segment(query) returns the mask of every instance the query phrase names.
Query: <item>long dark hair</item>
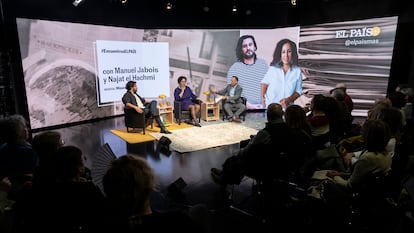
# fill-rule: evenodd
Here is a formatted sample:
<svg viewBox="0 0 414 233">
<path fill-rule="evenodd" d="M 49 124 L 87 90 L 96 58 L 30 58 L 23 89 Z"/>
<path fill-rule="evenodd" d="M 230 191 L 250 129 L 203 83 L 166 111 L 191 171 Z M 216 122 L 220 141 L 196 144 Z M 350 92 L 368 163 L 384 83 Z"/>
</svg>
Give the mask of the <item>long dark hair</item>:
<svg viewBox="0 0 414 233">
<path fill-rule="evenodd" d="M 282 66 L 281 61 L 281 56 L 282 48 L 284 44 L 288 43 L 291 45 L 292 53 L 291 65 L 298 65 L 298 55 L 296 43 L 288 39 L 283 39 L 279 41 L 276 46 L 273 55 L 273 59 L 270 64 L 272 66 Z"/>
</svg>

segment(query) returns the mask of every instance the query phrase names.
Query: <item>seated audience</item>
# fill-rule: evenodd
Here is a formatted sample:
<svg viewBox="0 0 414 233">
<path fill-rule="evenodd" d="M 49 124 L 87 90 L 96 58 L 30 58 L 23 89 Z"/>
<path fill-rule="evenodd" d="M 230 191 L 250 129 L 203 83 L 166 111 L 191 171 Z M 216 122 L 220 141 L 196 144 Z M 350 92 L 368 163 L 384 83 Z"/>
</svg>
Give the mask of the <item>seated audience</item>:
<svg viewBox="0 0 414 233">
<path fill-rule="evenodd" d="M 340 119 L 343 123 L 344 135 L 342 136 L 346 137 L 351 134 L 353 119 L 352 113 L 349 109 L 345 100 L 346 95 L 344 90 L 341 88 L 336 88 L 338 89 L 334 89 L 331 93 L 331 96 L 338 102 L 339 112 L 341 119 Z"/>
<path fill-rule="evenodd" d="M 341 108 L 340 104 L 334 97 L 330 96 L 326 96 L 325 103 L 326 104 L 325 109 L 325 113 L 327 117 L 329 120 L 329 140 L 331 144 L 336 144 L 342 139 L 345 137 L 345 133 L 346 125 L 345 120 L 346 118 L 344 112 L 346 111 L 342 111 Z"/>
<path fill-rule="evenodd" d="M 383 108 L 374 110 L 379 114 L 372 114 L 368 120 L 380 120 L 386 123 L 389 129 L 390 133 L 390 139 L 387 144 L 386 149 L 390 156 L 393 157 L 395 153 L 396 147 L 401 141 L 401 131 L 402 127 L 401 122 L 402 114 L 397 108 L 391 107 L 387 107 Z M 342 151 L 346 153 L 344 156 L 344 162 L 348 164 L 354 164 L 360 157 L 364 150 L 356 150 L 354 151 Z M 363 138 L 362 135 L 359 135 L 361 142 L 363 142 Z M 376 119 L 373 118 L 375 115 Z M 353 145 L 348 145 L 351 146 Z"/>
<path fill-rule="evenodd" d="M 397 86 L 396 91 L 403 93 L 405 96 L 406 103 L 405 104 L 402 108 L 402 110 L 404 113 L 407 123 L 408 124 L 412 124 L 413 120 L 413 107 L 414 93 L 414 89 L 412 86 L 400 84 L 400 85 Z"/>
<path fill-rule="evenodd" d="M 197 115 L 199 114 L 200 108 L 200 104 L 196 103 L 198 102 L 196 101 L 203 102 L 203 100 L 194 94 L 189 86 L 187 86 L 187 78 L 184 76 L 180 76 L 177 81 L 179 86 L 175 88 L 174 93 L 174 97 L 175 101 L 180 101 L 182 104 L 182 109 L 185 110 L 189 110 L 191 114 L 193 124 L 196 126 L 201 127 L 197 120 Z"/>
<path fill-rule="evenodd" d="M 406 96 L 401 92 L 396 91 L 392 91 L 392 92 L 387 93 L 387 97 L 391 102 L 392 106 L 400 110 L 402 113 L 403 118 L 402 119 L 402 124 L 405 128 L 406 122 L 405 113 L 403 112 L 403 108 L 406 104 L 407 103 Z"/>
<path fill-rule="evenodd" d="M 312 97 L 310 108 L 311 112 L 307 118 L 311 129 L 311 133 L 313 140 L 313 142 L 315 149 L 322 149 L 327 147 L 330 141 L 329 139 L 330 127 L 329 120 L 325 112 L 326 102 L 326 97 L 321 94 L 317 94 Z"/>
<path fill-rule="evenodd" d="M 370 225 L 369 232 L 385 232 L 379 230 L 384 219 L 382 219 L 385 209 L 380 208 L 379 203 L 385 203 L 385 190 L 389 187 L 385 187 L 385 183 L 381 183 L 391 170 L 392 158 L 386 150 L 386 146 L 390 138 L 390 134 L 389 129 L 386 123 L 380 120 L 367 120 L 362 127 L 362 135 L 364 143 L 364 151 L 359 159 L 352 168 L 350 172 L 340 172 L 335 170 L 315 171 L 314 175 L 316 187 L 312 185 L 308 192 L 319 201 L 315 202 L 312 211 L 316 223 L 318 222 L 322 232 L 332 231 L 332 227 L 336 227 L 340 230 L 350 226 L 352 227 Z M 316 193 L 321 193 L 318 195 L 312 195 Z M 376 231 L 370 231 L 374 229 L 378 230 Z"/>
<path fill-rule="evenodd" d="M 336 183 L 351 190 L 356 190 L 364 184 L 367 180 L 369 178 L 379 174 L 384 174 L 390 171 L 392 162 L 392 157 L 386 148 L 391 136 L 388 125 L 384 121 L 378 120 L 369 120 L 364 123 L 362 130 L 362 134 L 365 146 L 363 152 L 358 160 L 355 164 L 352 172 L 348 178 L 335 171 L 330 171 L 327 175 L 334 178 Z"/>
<path fill-rule="evenodd" d="M 2 140 L 4 140 L 4 143 L 0 145 L 0 180 L 7 176 L 12 185 L 11 189 L 9 193 L 9 198 L 16 200 L 24 190 L 31 187 L 32 177 L 35 169 L 38 164 L 38 155 L 32 147 L 31 143 L 28 142 L 29 134 L 25 118 L 20 115 L 12 115 L 1 120 L 0 125 L 1 130 L 0 131 Z"/>
<path fill-rule="evenodd" d="M 347 88 L 346 84 L 341 82 L 342 83 L 337 83 L 334 89 L 333 88 L 330 92 L 331 95 L 335 90 L 339 89 L 343 91 L 344 95 L 344 100 L 349 111 L 352 112 L 354 108 L 354 104 L 352 99 L 347 92 Z"/>
<path fill-rule="evenodd" d="M 236 76 L 232 76 L 231 81 L 231 83 L 229 84 L 223 89 L 219 91 L 215 90 L 215 89 L 211 91 L 214 92 L 212 93 L 221 95 L 223 100 L 225 101 L 223 107 L 228 117 L 229 122 L 235 121 L 235 122 L 239 123 L 241 122 L 240 115 L 241 114 L 246 110 L 246 106 L 245 105 L 242 101 L 241 96 L 243 89 L 238 83 L 238 77 Z M 234 113 L 233 110 L 237 110 Z"/>
<path fill-rule="evenodd" d="M 185 212 L 172 210 L 164 212 L 160 212 L 153 209 L 151 205 L 150 196 L 155 187 L 155 175 L 153 170 L 144 159 L 130 155 L 124 155 L 112 161 L 109 168 L 103 178 L 103 185 L 106 196 L 103 224 L 103 229 L 107 232 L 162 232 L 166 231 L 173 232 L 204 232 L 202 226 L 195 221 Z"/>
<path fill-rule="evenodd" d="M 315 153 L 313 145 L 310 126 L 306 116 L 306 112 L 301 106 L 293 104 L 287 107 L 285 113 L 285 121 L 287 126 L 291 129 L 295 139 L 298 142 L 303 142 L 298 144 L 300 147 L 300 151 L 292 158 L 293 163 L 290 165 L 292 168 L 291 178 L 289 180 L 298 184 L 302 186 L 307 186 L 310 178 L 312 174 L 313 170 L 311 170 L 310 163 Z"/>
<path fill-rule="evenodd" d="M 304 146 L 309 140 L 302 140 L 307 136 L 303 134 L 299 138 L 297 129 L 289 128 L 283 119 L 283 114 L 282 105 L 275 103 L 271 103 L 267 109 L 267 122 L 265 128 L 259 131 L 246 146 L 240 149 L 237 154 L 230 157 L 224 162 L 222 170 L 215 168 L 211 168 L 211 175 L 215 181 L 224 187 L 228 184 L 239 184 L 244 176 L 247 176 L 264 181 L 271 181 L 276 178 L 288 180 L 292 172 L 298 166 L 295 163 L 299 156 L 303 156 L 310 151 L 301 151 L 305 148 Z"/>
<path fill-rule="evenodd" d="M 170 134 L 171 132 L 167 130 L 164 124 L 160 118 L 158 104 L 154 99 L 150 102 L 146 102 L 145 99 L 137 94 L 138 87 L 136 81 L 129 81 L 126 85 L 127 92 L 123 95 L 122 100 L 126 108 L 134 109 L 140 114 L 145 114 L 146 121 L 146 125 L 149 125 L 154 118 L 161 130 L 160 133 Z"/>
<path fill-rule="evenodd" d="M 57 131 L 44 131 L 34 136 L 32 142 L 33 149 L 36 151 L 39 157 L 39 165 L 37 166 L 33 176 L 33 183 L 36 187 L 36 185 L 49 185 L 52 183 L 56 182 L 56 151 L 65 144 L 61 136 L 61 133 Z"/>
<path fill-rule="evenodd" d="M 80 232 L 95 232 L 98 228 L 103 200 L 103 194 L 99 188 L 93 183 L 83 178 L 84 166 L 82 155 L 82 151 L 76 146 L 62 146 L 56 150 L 54 163 L 56 167 L 55 174 L 55 182 L 39 186 L 33 185 L 33 190 L 32 195 L 28 197 L 22 210 L 23 217 L 22 232 L 65 232 L 69 233 Z"/>
</svg>

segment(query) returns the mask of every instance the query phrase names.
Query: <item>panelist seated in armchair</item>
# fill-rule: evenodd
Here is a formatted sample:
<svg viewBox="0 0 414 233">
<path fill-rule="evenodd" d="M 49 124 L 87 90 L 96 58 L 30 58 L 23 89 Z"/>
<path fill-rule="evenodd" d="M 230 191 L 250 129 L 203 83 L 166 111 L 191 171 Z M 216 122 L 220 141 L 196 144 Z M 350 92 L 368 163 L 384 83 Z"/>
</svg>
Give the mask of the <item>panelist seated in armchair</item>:
<svg viewBox="0 0 414 233">
<path fill-rule="evenodd" d="M 146 121 L 146 127 L 151 123 L 154 118 L 161 130 L 160 133 L 170 134 L 171 132 L 167 130 L 165 126 L 161 120 L 159 114 L 159 110 L 157 106 L 158 105 L 157 101 L 153 100 L 150 102 L 146 102 L 145 99 L 137 94 L 138 87 L 136 81 L 129 81 L 126 85 L 127 92 L 123 95 L 122 100 L 124 104 L 126 109 L 133 109 L 139 114 L 144 114 Z"/>
<path fill-rule="evenodd" d="M 184 76 L 180 76 L 177 81 L 179 86 L 175 88 L 174 93 L 174 97 L 175 101 L 177 101 L 181 102 L 181 109 L 183 110 L 187 110 L 190 112 L 192 120 L 193 125 L 200 127 L 202 127 L 201 126 L 197 120 L 200 110 L 200 104 L 197 103 L 203 103 L 203 100 L 197 96 L 192 92 L 191 88 L 187 86 L 187 78 Z"/>
<path fill-rule="evenodd" d="M 232 76 L 231 81 L 231 83 L 227 85 L 223 90 L 218 91 L 215 89 L 212 90 L 212 93 L 221 95 L 222 96 L 222 100 L 224 100 L 224 104 L 223 107 L 225 112 L 228 117 L 229 122 L 232 122 L 234 117 L 234 121 L 239 123 L 241 122 L 240 115 L 246 110 L 246 106 L 243 102 L 241 96 L 243 89 L 238 83 L 238 77 L 236 76 Z"/>
</svg>

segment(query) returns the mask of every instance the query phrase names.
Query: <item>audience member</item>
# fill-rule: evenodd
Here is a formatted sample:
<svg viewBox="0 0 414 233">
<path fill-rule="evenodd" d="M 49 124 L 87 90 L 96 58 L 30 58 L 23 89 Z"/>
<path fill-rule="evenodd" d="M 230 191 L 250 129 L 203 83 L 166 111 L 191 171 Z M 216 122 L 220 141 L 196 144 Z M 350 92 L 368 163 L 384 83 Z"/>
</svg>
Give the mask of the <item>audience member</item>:
<svg viewBox="0 0 414 233">
<path fill-rule="evenodd" d="M 130 155 L 124 155 L 112 161 L 109 168 L 103 178 L 104 191 L 106 195 L 105 214 L 103 223 L 105 232 L 162 232 L 166 231 L 179 232 L 204 232 L 202 226 L 195 221 L 185 212 L 172 210 L 164 212 L 157 211 L 152 208 L 150 198 L 150 194 L 154 191 L 155 185 L 155 175 L 152 169 L 144 159 Z"/>
<path fill-rule="evenodd" d="M 171 132 L 167 130 L 163 122 L 161 121 L 159 113 L 158 104 L 154 99 L 150 102 L 146 102 L 145 99 L 137 94 L 138 87 L 136 81 L 129 81 L 126 85 L 127 92 L 123 95 L 122 100 L 126 108 L 134 109 L 140 114 L 144 114 L 147 121 L 145 125 L 149 125 L 154 118 L 161 130 L 160 133 L 170 134 Z"/>
<path fill-rule="evenodd" d="M 321 94 L 315 94 L 312 99 L 310 104 L 310 108 L 311 112 L 307 117 L 310 127 L 314 146 L 316 150 L 326 148 L 330 142 L 329 134 L 330 130 L 330 125 L 329 120 L 325 113 L 326 103 L 326 97 Z"/>
<path fill-rule="evenodd" d="M 302 186 L 307 186 L 310 178 L 312 174 L 313 170 L 311 170 L 310 163 L 315 153 L 312 138 L 310 126 L 304 109 L 301 106 L 293 104 L 293 105 L 288 106 L 285 112 L 285 121 L 287 126 L 291 129 L 295 139 L 300 147 L 300 153 L 295 155 L 293 158 L 293 162 L 291 166 L 293 168 L 290 180 Z"/>
<path fill-rule="evenodd" d="M 402 113 L 403 118 L 402 119 L 402 124 L 404 128 L 406 124 L 406 122 L 405 114 L 402 109 L 406 104 L 407 103 L 405 95 L 403 93 L 395 91 L 394 91 L 387 93 L 387 97 L 391 102 L 392 106 L 400 110 Z"/>
<path fill-rule="evenodd" d="M 83 178 L 84 166 L 82 155 L 82 151 L 76 146 L 62 146 L 56 150 L 55 159 L 56 173 L 55 182 L 48 185 L 36 186 L 34 184 L 32 195 L 26 200 L 23 209 L 23 223 L 21 227 L 23 232 L 37 232 L 41 231 L 48 232 L 65 232 L 69 233 L 82 232 L 96 232 L 100 223 L 102 211 L 101 211 L 104 196 L 100 189 L 93 183 Z"/>
<path fill-rule="evenodd" d="M 405 95 L 406 103 L 402 108 L 403 111 L 406 119 L 407 123 L 412 124 L 413 120 L 413 108 L 414 92 L 414 88 L 406 84 L 401 84 L 397 86 L 396 91 L 403 93 Z"/>
<path fill-rule="evenodd" d="M 244 95 L 247 99 L 247 109 L 263 109 L 262 100 L 261 102 L 260 93 L 261 89 L 257 84 L 264 76 L 268 70 L 268 66 L 266 61 L 262 58 L 258 58 L 256 52 L 258 48 L 254 36 L 250 35 L 243 35 L 238 39 L 235 51 L 236 53 L 237 61 L 234 63 L 232 65 L 228 71 L 227 76 L 228 84 L 233 76 L 237 76 L 240 80 L 240 84 L 244 89 Z"/>
<path fill-rule="evenodd" d="M 65 144 L 61 136 L 61 133 L 57 131 L 45 131 L 35 135 L 32 141 L 33 148 L 37 153 L 39 157 L 39 164 L 35 170 L 33 177 L 33 185 L 49 185 L 52 183 L 56 182 L 56 151 Z"/>
<path fill-rule="evenodd" d="M 332 144 L 336 144 L 346 136 L 345 133 L 346 128 L 345 125 L 346 125 L 345 121 L 346 117 L 344 115 L 342 110 L 341 109 L 340 104 L 334 97 L 330 96 L 326 96 L 325 99 L 325 113 L 329 120 L 329 129 L 330 143 Z M 351 119 L 347 121 L 351 122 Z"/>
<path fill-rule="evenodd" d="M 9 199 L 8 196 L 9 192 L 11 188 L 11 184 L 10 180 L 6 177 L 1 180 L 0 181 L 0 232 L 12 232 L 11 230 L 13 225 L 13 221 L 11 221 L 13 218 L 15 214 L 14 207 L 15 201 Z"/>
<path fill-rule="evenodd" d="M 390 134 L 389 129 L 386 123 L 380 120 L 367 120 L 362 127 L 362 132 L 364 144 L 364 151 L 360 158 L 355 164 L 350 172 L 340 172 L 335 170 L 315 171 L 314 176 L 315 179 L 324 179 L 319 175 L 326 174 L 325 179 L 319 183 L 318 189 L 309 189 L 319 192 L 322 202 L 318 202 L 319 204 L 318 208 L 314 208 L 315 220 L 324 219 L 321 223 L 322 233 L 326 230 L 332 231 L 332 227 L 337 227 L 342 228 L 348 226 L 349 223 L 356 224 L 356 221 L 370 223 L 369 225 L 373 227 L 372 223 L 379 220 L 380 212 L 370 212 L 376 207 L 380 207 L 375 205 L 383 196 L 382 190 L 388 188 L 379 183 L 379 179 L 387 176 L 389 171 L 391 170 L 392 158 L 386 150 L 386 146 L 390 138 Z M 358 210 L 357 214 L 362 214 L 359 219 L 351 218 L 357 215 L 349 210 Z"/>
<path fill-rule="evenodd" d="M 390 157 L 393 157 L 396 151 L 396 147 L 400 142 L 401 135 L 400 134 L 402 126 L 401 123 L 402 114 L 397 108 L 391 107 L 387 107 L 385 108 L 379 109 L 379 111 L 376 119 L 371 118 L 370 120 L 380 120 L 387 124 L 390 134 L 390 138 L 387 144 L 386 149 Z M 351 164 L 355 164 L 356 162 L 365 151 L 363 150 L 358 150 L 347 153 L 344 155 L 344 159 L 347 163 L 351 162 Z M 361 141 L 363 142 L 363 135 L 359 135 L 362 139 Z"/>
<path fill-rule="evenodd" d="M 391 101 L 387 98 L 383 98 L 375 101 L 374 106 L 368 110 L 367 119 L 367 120 L 374 119 L 378 119 L 381 111 L 384 108 L 391 108 L 392 106 L 392 105 Z"/>
<path fill-rule="evenodd" d="M 224 187 L 228 184 L 239 184 L 244 176 L 246 176 L 261 180 L 265 182 L 278 178 L 288 180 L 293 169 L 291 165 L 295 163 L 297 156 L 302 156 L 310 151 L 302 152 L 304 141 L 297 137 L 298 131 L 290 128 L 286 124 L 283 120 L 283 114 L 282 105 L 275 103 L 271 103 L 267 109 L 267 121 L 266 126 L 255 135 L 247 145 L 239 150 L 236 155 L 229 157 L 222 165 L 223 169 L 211 168 L 211 174 L 213 179 Z"/>
<path fill-rule="evenodd" d="M 392 158 L 386 148 L 391 136 L 389 129 L 386 123 L 380 120 L 369 120 L 364 123 L 362 130 L 362 134 L 364 142 L 364 151 L 357 162 L 355 164 L 351 174 L 347 177 L 346 175 L 333 170 L 328 172 L 326 176 L 332 177 L 338 185 L 342 186 L 350 190 L 358 190 L 368 180 L 378 175 L 383 175 L 390 171 L 392 162 Z"/>
<path fill-rule="evenodd" d="M 225 112 L 227 113 L 229 122 L 233 122 L 233 117 L 235 122 L 239 123 L 241 122 L 240 115 L 241 114 L 246 110 L 246 107 L 241 98 L 240 99 L 243 89 L 238 83 L 238 77 L 234 75 L 231 79 L 231 83 L 229 84 L 223 89 L 219 91 L 213 90 L 213 94 L 214 93 L 221 95 L 222 95 L 222 99 L 225 101 L 223 107 Z M 234 108 L 237 111 L 233 112 Z"/>
<path fill-rule="evenodd" d="M 349 111 L 349 112 L 353 113 L 352 112 L 354 108 L 354 105 L 353 100 L 349 95 L 347 92 L 347 87 L 345 83 L 341 82 L 336 84 L 335 88 L 330 91 L 331 95 L 335 90 L 339 89 L 343 90 L 344 94 L 344 100 Z"/>
<path fill-rule="evenodd" d="M 350 111 L 347 103 L 345 99 L 346 95 L 345 91 L 341 88 L 337 88 L 331 92 L 331 95 L 338 103 L 341 119 L 343 121 L 344 129 L 344 137 L 350 136 L 351 133 L 353 120 L 352 111 Z"/>
<path fill-rule="evenodd" d="M 2 138 L 6 141 L 0 146 L 0 180 L 7 176 L 12 185 L 9 195 L 10 199 L 16 199 L 25 189 L 30 188 L 34 170 L 38 164 L 38 156 L 28 141 L 29 136 L 29 132 L 27 127 L 25 118 L 21 115 L 12 115 L 3 119 L 0 122 Z"/>
<path fill-rule="evenodd" d="M 272 103 L 278 103 L 282 105 L 283 109 L 285 109 L 295 101 L 302 94 L 302 72 L 298 64 L 298 53 L 296 44 L 292 41 L 288 39 L 282 39 L 277 44 L 273 54 L 273 59 L 267 72 L 261 82 L 261 91 L 262 105 L 267 106 Z"/>
<path fill-rule="evenodd" d="M 189 110 L 191 114 L 192 121 L 195 126 L 201 127 L 197 120 L 200 109 L 200 105 L 199 102 L 203 102 L 203 100 L 193 93 L 191 89 L 187 84 L 187 78 L 184 76 L 180 76 L 177 81 L 178 83 L 178 87 L 176 87 L 174 91 L 174 95 L 175 101 L 180 101 L 182 105 L 181 105 L 183 110 Z"/>
</svg>

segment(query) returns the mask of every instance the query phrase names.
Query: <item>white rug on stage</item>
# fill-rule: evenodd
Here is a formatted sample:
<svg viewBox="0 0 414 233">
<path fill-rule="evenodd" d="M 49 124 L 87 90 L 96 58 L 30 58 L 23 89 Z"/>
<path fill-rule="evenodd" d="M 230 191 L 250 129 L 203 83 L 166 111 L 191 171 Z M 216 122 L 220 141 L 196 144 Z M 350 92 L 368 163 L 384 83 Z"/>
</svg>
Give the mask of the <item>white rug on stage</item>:
<svg viewBox="0 0 414 233">
<path fill-rule="evenodd" d="M 238 123 L 220 123 L 198 127 L 194 127 L 176 130 L 174 130 L 172 134 L 164 134 L 151 132 L 150 135 L 154 137 L 158 140 L 163 136 L 167 137 L 171 140 L 170 149 L 172 151 L 176 151 L 181 153 L 194 151 L 206 149 L 219 146 L 234 144 L 239 143 L 240 141 L 249 139 L 251 135 L 255 135 L 258 131 L 256 129 L 250 128 Z"/>
</svg>

